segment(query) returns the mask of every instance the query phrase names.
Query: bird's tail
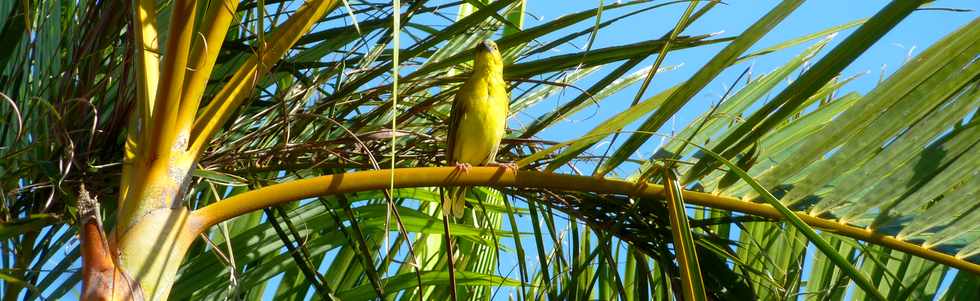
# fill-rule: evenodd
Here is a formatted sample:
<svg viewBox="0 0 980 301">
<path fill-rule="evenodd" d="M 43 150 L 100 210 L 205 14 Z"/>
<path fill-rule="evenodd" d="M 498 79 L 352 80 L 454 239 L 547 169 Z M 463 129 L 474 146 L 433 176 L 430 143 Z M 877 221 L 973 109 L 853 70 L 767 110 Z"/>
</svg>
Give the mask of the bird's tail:
<svg viewBox="0 0 980 301">
<path fill-rule="evenodd" d="M 456 219 L 462 218 L 465 205 L 465 197 L 471 187 L 452 187 L 447 189 L 447 194 L 443 201 L 443 209 L 444 213 Z"/>
</svg>

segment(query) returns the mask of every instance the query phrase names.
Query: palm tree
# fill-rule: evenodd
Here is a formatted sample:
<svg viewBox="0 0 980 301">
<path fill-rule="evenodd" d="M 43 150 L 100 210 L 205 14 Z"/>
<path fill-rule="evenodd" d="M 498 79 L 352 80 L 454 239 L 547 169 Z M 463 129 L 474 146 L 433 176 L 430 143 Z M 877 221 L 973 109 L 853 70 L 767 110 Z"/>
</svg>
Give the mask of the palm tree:
<svg viewBox="0 0 980 301">
<path fill-rule="evenodd" d="M 742 32 L 728 35 L 691 33 L 686 29 L 711 10 L 724 9 L 717 1 L 640 1 L 606 4 L 531 26 L 524 23 L 526 0 L 390 2 L 310 0 L 34 1 L 0 2 L 0 99 L 0 180 L 3 299 L 19 299 L 371 299 L 697 299 L 916 299 L 975 300 L 980 294 L 980 216 L 978 191 L 980 68 L 980 18 L 950 32 L 867 93 L 846 92 L 842 70 L 927 1 L 893 1 L 872 16 L 773 45 L 757 45 L 761 37 L 774 30 L 803 1 L 784 0 Z M 483 166 L 461 175 L 442 161 L 447 116 L 454 91 L 467 74 L 474 44 L 494 38 L 504 53 L 514 115 L 533 117 L 527 124 L 512 124 L 497 159 L 518 162 L 518 172 Z M 650 157 L 636 151 L 648 141 L 665 137 L 657 132 L 714 79 L 737 64 L 798 45 L 807 48 L 767 74 L 741 77 L 722 99 L 673 135 Z M 591 46 L 606 28 L 672 5 L 687 8 L 662 37 L 609 47 Z M 710 45 L 723 46 L 689 78 L 661 91 L 647 91 L 669 54 Z M 595 106 L 626 98 L 630 106 L 569 141 L 542 140 L 541 133 Z M 476 185 L 463 219 L 444 223 L 439 186 Z M 558 109 L 542 113 L 534 107 L 562 92 Z M 572 41 L 584 41 L 585 48 L 558 55 L 553 50 Z M 837 32 L 855 28 L 833 47 L 827 46 Z M 621 91 L 639 85 L 637 94 Z"/>
</svg>

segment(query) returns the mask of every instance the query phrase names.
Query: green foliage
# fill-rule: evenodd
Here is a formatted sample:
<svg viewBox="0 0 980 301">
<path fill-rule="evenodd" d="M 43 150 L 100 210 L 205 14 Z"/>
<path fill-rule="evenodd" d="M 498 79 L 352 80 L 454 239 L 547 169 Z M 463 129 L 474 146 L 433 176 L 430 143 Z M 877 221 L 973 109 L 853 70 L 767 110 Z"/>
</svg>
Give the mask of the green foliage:
<svg viewBox="0 0 980 301">
<path fill-rule="evenodd" d="M 683 188 L 761 201 L 867 229 L 980 264 L 979 131 L 978 123 L 980 19 L 947 35 L 864 95 L 844 90 L 851 77 L 839 73 L 922 2 L 896 0 L 874 16 L 769 46 L 755 43 L 795 9 L 798 1 L 785 1 L 744 32 L 721 36 L 683 31 L 672 41 L 668 25 L 662 38 L 646 36 L 622 45 L 592 47 L 610 25 L 639 23 L 647 11 L 689 5 L 689 1 L 602 3 L 595 8 L 528 26 L 525 1 L 408 1 L 399 13 L 385 3 L 350 0 L 318 24 L 269 73 L 211 143 L 193 173 L 184 205 L 194 209 L 264 185 L 309 177 L 390 166 L 409 167 L 442 165 L 446 117 L 457 85 L 467 73 L 472 47 L 484 38 L 496 39 L 509 64 L 505 69 L 512 96 L 512 117 L 529 123 L 513 122 L 497 160 L 522 162 L 522 167 L 572 173 L 599 167 L 597 174 L 662 184 L 665 161 L 678 170 Z M 775 299 L 837 300 L 855 298 L 973 300 L 980 276 L 897 251 L 805 226 L 687 205 L 689 227 L 671 227 L 667 204 L 683 213 L 682 200 L 642 199 L 568 191 L 518 190 L 502 187 L 475 189 L 464 218 L 449 227 L 454 236 L 457 293 L 463 299 L 668 300 L 681 297 L 681 272 L 699 268 L 709 300 Z M 107 225 L 113 224 L 127 126 L 135 101 L 133 38 L 129 30 L 130 1 L 24 1 L 0 1 L 0 167 L 0 278 L 4 296 L 52 299 L 71 298 L 79 286 L 79 251 L 74 239 L 75 194 L 82 183 L 102 202 Z M 175 300 L 252 299 L 449 299 L 449 275 L 438 189 L 419 188 L 325 196 L 238 217 L 214 227 L 188 251 L 171 295 Z M 647 77 L 676 68 L 651 63 L 651 58 L 710 45 L 725 46 L 710 61 L 685 63 L 698 71 L 689 80 L 637 96 L 638 102 L 570 140 L 553 143 L 538 135 L 596 107 L 636 96 L 621 93 Z M 269 32 L 304 1 L 243 0 L 204 95 L 205 104 Z M 735 84 L 723 100 L 705 111 L 649 157 L 636 157 L 638 147 L 663 136 L 655 132 L 716 78 L 749 58 L 760 60 L 796 45 L 808 46 L 776 69 Z M 392 35 L 400 33 L 398 107 L 391 108 Z M 692 242 L 700 267 L 678 266 L 674 238 Z M 606 156 L 592 147 L 633 125 L 641 126 Z M 702 2 L 679 29 L 698 22 L 704 12 L 725 7 Z M 842 43 L 821 54 L 837 32 L 855 27 Z M 171 1 L 160 1 L 160 20 L 168 20 Z M 540 112 L 559 94 L 557 108 Z M 390 28 L 397 13 L 403 28 Z M 583 49 L 557 53 L 581 42 Z M 952 286 L 940 292 L 940 283 L 951 279 Z"/>
</svg>

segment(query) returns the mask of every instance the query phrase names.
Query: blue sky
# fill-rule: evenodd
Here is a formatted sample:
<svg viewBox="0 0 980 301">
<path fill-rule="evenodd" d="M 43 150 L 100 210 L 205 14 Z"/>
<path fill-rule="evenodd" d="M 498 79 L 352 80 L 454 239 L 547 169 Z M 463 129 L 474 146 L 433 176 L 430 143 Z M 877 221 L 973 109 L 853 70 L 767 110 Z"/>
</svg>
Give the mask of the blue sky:
<svg viewBox="0 0 980 301">
<path fill-rule="evenodd" d="M 862 56 L 844 70 L 843 75 L 848 76 L 867 73 L 844 87 L 844 91 L 866 92 L 873 88 L 880 78 L 893 72 L 911 55 L 915 55 L 946 34 L 962 26 L 978 16 L 976 10 L 980 9 L 980 1 L 949 0 L 934 2 L 930 7 L 973 9 L 973 12 L 956 12 L 929 10 L 915 12 L 873 46 Z M 752 47 L 750 51 L 760 49 L 807 34 L 863 18 L 869 18 L 889 1 L 853 0 L 821 0 L 806 2 Z M 720 98 L 727 88 L 745 68 L 751 66 L 754 74 L 766 73 L 780 66 L 812 43 L 811 42 L 751 60 L 729 68 L 676 115 L 676 119 L 666 125 L 661 131 L 666 134 L 674 127 L 678 130 Z M 643 40 L 654 39 L 670 31 L 687 6 L 686 2 L 654 10 L 622 21 L 598 33 L 594 47 L 621 45 Z M 770 0 L 732 0 L 716 7 L 681 34 L 688 35 L 718 33 L 722 37 L 737 35 L 780 2 Z M 668 53 L 662 66 L 681 65 L 676 71 L 658 73 L 644 95 L 648 97 L 686 80 L 722 48 L 724 44 L 708 46 Z M 576 138 L 583 133 L 583 129 L 589 129 L 626 107 L 632 100 L 640 85 L 634 85 L 606 101 L 597 110 L 587 109 L 564 124 L 573 126 L 556 126 L 542 134 L 542 138 L 562 141 Z M 553 1 L 528 1 L 528 12 L 541 19 L 527 18 L 528 26 L 552 20 L 563 15 L 596 6 L 600 1 Z M 550 110 L 556 105 L 575 97 L 577 93 L 568 93 L 545 102 L 534 110 Z M 840 33 L 820 55 L 824 54 L 851 33 L 853 29 Z M 647 144 L 639 152 L 648 154 L 656 148 L 656 144 Z M 512 124 L 530 121 L 530 116 L 513 117 Z M 584 79 L 580 86 L 586 87 L 599 76 Z M 580 51 L 573 46 L 567 45 L 562 48 L 566 53 Z M 609 19 L 626 11 L 611 11 L 603 19 Z M 584 48 L 585 38 L 572 43 Z M 640 65 L 653 64 L 652 58 Z"/>
</svg>

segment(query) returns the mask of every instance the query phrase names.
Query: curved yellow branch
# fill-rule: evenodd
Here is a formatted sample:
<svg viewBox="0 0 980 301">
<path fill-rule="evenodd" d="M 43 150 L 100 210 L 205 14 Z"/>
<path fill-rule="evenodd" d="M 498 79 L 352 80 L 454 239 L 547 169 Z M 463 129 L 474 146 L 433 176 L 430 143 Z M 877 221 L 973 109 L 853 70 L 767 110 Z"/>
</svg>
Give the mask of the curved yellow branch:
<svg viewBox="0 0 980 301">
<path fill-rule="evenodd" d="M 425 167 L 421 168 L 404 168 L 394 170 L 396 180 L 394 184 L 395 188 L 450 186 L 460 185 L 473 186 L 500 186 L 565 190 L 628 195 L 639 197 L 663 197 L 664 187 L 657 184 L 643 183 L 639 185 L 627 181 L 529 171 L 509 172 L 503 168 L 491 167 L 474 167 L 464 174 L 452 167 Z M 194 211 L 189 218 L 190 230 L 197 234 L 218 223 L 261 208 L 317 196 L 385 189 L 389 187 L 389 170 L 373 170 L 323 176 L 278 184 L 236 195 Z M 959 258 L 865 229 L 847 225 L 797 212 L 797 216 L 809 225 L 834 233 L 901 251 L 976 274 L 980 274 L 980 265 Z M 686 203 L 777 219 L 782 219 L 781 214 L 771 205 L 748 202 L 736 198 L 683 190 L 682 194 Z"/>
</svg>

